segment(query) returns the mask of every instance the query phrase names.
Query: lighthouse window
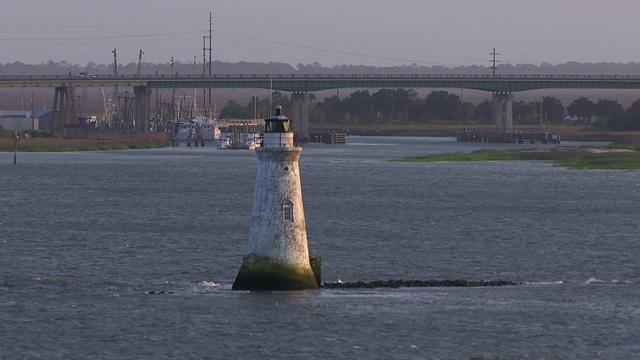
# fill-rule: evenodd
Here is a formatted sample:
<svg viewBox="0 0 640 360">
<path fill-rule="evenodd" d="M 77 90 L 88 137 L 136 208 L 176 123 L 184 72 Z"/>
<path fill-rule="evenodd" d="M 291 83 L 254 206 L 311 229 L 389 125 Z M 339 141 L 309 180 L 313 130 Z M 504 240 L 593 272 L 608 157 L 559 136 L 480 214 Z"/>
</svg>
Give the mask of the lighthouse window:
<svg viewBox="0 0 640 360">
<path fill-rule="evenodd" d="M 291 201 L 285 201 L 283 204 L 283 217 L 285 221 L 293 221 L 293 205 Z"/>
</svg>

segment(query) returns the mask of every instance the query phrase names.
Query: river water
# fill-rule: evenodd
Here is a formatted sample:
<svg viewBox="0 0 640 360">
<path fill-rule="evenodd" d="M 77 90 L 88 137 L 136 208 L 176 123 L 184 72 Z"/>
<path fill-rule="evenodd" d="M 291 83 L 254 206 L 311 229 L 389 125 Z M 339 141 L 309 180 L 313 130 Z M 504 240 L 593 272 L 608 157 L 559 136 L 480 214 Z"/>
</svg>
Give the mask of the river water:
<svg viewBox="0 0 640 360">
<path fill-rule="evenodd" d="M 341 358 L 414 359 L 636 359 L 640 351 L 640 251 L 638 216 L 640 177 L 636 171 L 571 170 L 541 162 L 466 162 L 410 163 L 388 161 L 408 156 L 445 152 L 467 152 L 482 148 L 535 147 L 551 148 L 556 145 L 461 144 L 449 138 L 349 137 L 347 145 L 308 144 L 302 152 L 300 167 L 310 252 L 321 257 L 323 282 L 416 279 L 511 280 L 523 285 L 486 288 L 321 289 L 316 291 L 260 293 L 230 291 L 247 246 L 257 161 L 254 151 L 217 150 L 212 147 L 65 153 L 20 153 L 14 166 L 12 153 L 0 153 L 0 359 L 218 359 L 243 358 L 332 359 Z"/>
</svg>

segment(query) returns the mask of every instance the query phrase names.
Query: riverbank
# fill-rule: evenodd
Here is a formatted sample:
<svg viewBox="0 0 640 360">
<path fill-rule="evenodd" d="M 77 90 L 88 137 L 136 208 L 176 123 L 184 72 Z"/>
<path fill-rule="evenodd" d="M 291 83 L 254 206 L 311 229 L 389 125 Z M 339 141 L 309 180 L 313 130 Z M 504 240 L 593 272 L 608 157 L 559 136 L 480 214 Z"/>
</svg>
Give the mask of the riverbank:
<svg viewBox="0 0 640 360">
<path fill-rule="evenodd" d="M 120 133 L 90 133 L 87 139 L 67 139 L 55 137 L 46 137 L 20 138 L 17 143 L 19 152 L 56 152 L 79 151 L 120 150 L 134 149 L 155 148 L 164 147 L 168 146 L 168 139 L 165 133 L 132 134 Z M 0 151 L 14 151 L 14 140 L 11 138 L 0 138 Z"/>
<path fill-rule="evenodd" d="M 54 152 L 77 151 L 121 150 L 165 147 L 169 144 L 167 135 L 163 133 L 129 134 L 122 133 L 90 133 L 87 139 L 67 139 L 55 137 L 20 138 L 18 142 L 18 152 Z M 313 131 L 325 131 L 336 130 L 352 135 L 375 136 L 423 136 L 454 137 L 460 126 L 452 125 L 400 125 L 396 124 L 376 125 L 359 125 L 347 128 L 339 128 L 331 124 L 312 124 Z M 594 131 L 581 126 L 563 125 L 554 126 L 551 130 L 560 134 L 562 141 L 602 141 L 615 143 L 630 150 L 639 150 L 632 145 L 640 143 L 640 132 L 618 132 Z M 0 138 L 0 151 L 14 151 L 14 142 L 12 138 Z M 517 129 L 532 131 L 539 128 L 539 126 L 522 126 Z M 614 154 L 614 156 L 627 157 L 631 154 Z M 485 126 L 480 128 L 492 129 L 492 126 Z M 562 153 L 569 155 L 566 151 Z"/>
</svg>

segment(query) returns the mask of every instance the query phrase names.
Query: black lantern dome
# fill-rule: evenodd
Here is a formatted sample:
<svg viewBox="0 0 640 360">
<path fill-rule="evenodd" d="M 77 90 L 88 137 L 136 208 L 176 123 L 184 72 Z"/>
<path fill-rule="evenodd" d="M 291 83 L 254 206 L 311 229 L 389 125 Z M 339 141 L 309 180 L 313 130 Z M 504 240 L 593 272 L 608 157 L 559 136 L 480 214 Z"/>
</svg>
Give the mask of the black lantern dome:
<svg viewBox="0 0 640 360">
<path fill-rule="evenodd" d="M 282 114 L 282 106 L 278 105 L 276 108 L 276 112 L 275 115 L 265 119 L 265 133 L 287 133 L 291 132 L 291 119 L 287 117 Z"/>
</svg>

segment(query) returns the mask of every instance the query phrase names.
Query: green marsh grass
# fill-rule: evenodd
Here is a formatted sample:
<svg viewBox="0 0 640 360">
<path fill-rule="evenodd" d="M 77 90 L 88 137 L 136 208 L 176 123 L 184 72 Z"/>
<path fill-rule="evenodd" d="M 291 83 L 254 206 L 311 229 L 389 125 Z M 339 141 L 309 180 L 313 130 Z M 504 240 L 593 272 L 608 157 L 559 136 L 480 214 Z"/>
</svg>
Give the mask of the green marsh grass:
<svg viewBox="0 0 640 360">
<path fill-rule="evenodd" d="M 640 170 L 640 151 L 629 149 L 638 146 L 633 146 L 625 145 L 624 147 L 595 149 L 587 148 L 564 148 L 545 150 L 483 150 L 470 153 L 454 153 L 429 155 L 407 158 L 397 161 L 408 162 L 442 162 L 465 161 L 515 161 L 519 160 L 536 161 L 546 161 L 559 166 L 564 166 L 573 169 L 629 170 Z"/>
</svg>

